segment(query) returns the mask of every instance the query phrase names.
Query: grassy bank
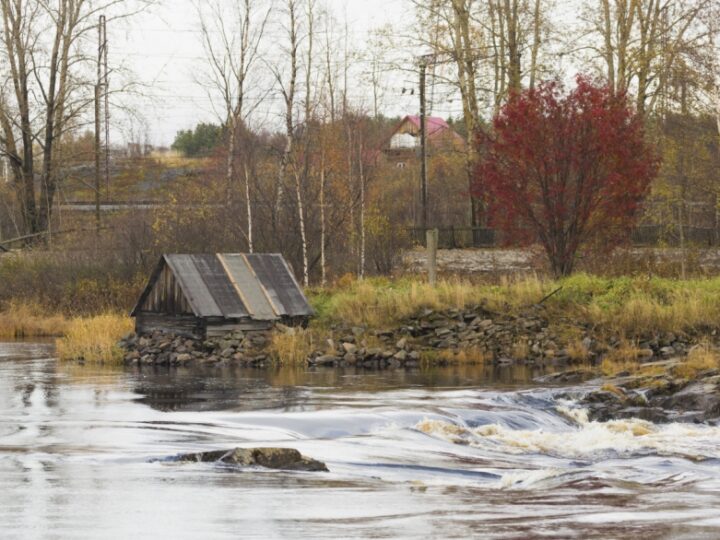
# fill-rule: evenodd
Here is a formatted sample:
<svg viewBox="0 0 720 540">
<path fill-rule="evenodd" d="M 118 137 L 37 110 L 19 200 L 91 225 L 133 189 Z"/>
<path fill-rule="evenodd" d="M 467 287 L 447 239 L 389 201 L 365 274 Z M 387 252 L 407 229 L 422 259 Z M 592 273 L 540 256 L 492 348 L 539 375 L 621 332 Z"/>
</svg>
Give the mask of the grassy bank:
<svg viewBox="0 0 720 540">
<path fill-rule="evenodd" d="M 269 351 L 278 363 L 302 364 L 309 353 L 324 348 L 333 326 L 359 326 L 368 330 L 366 339 L 373 339 L 372 331 L 396 328 L 410 317 L 426 309 L 438 310 L 462 309 L 480 305 L 493 312 L 520 315 L 541 301 L 550 322 L 569 326 L 584 325 L 600 335 L 613 335 L 623 340 L 606 362 L 606 371 L 640 362 L 642 354 L 635 345 L 638 338 L 654 333 L 673 332 L 714 340 L 720 324 L 720 278 L 683 280 L 641 277 L 608 278 L 579 274 L 563 280 L 528 278 L 492 283 L 472 283 L 468 281 L 442 281 L 434 288 L 420 281 L 411 279 L 370 279 L 362 281 L 347 281 L 332 288 L 308 290 L 308 295 L 318 315 L 308 329 L 274 336 Z M 119 338 L 132 330 L 132 321 L 116 309 L 100 315 L 78 316 L 64 315 L 37 305 L 10 304 L 0 314 L 0 337 L 11 338 L 42 336 L 62 336 L 58 343 L 58 355 L 65 359 L 83 358 L 87 362 L 118 361 L 121 355 L 115 345 Z M 582 352 L 578 344 L 569 342 L 566 349 Z M 451 360 L 462 363 L 463 355 L 453 354 Z"/>
<path fill-rule="evenodd" d="M 720 278 L 684 280 L 638 277 L 606 278 L 582 274 L 561 280 L 530 278 L 503 281 L 499 284 L 475 284 L 465 281 L 441 281 L 435 289 L 424 283 L 411 279 L 391 280 L 379 279 L 353 282 L 346 286 L 327 290 L 311 290 L 309 296 L 318 313 L 318 325 L 327 325 L 336 322 L 373 328 L 391 327 L 424 309 L 445 310 L 481 305 L 491 311 L 519 313 L 541 301 L 551 316 L 563 317 L 604 328 L 629 338 L 637 337 L 648 332 L 697 332 L 710 331 L 720 326 Z"/>
</svg>

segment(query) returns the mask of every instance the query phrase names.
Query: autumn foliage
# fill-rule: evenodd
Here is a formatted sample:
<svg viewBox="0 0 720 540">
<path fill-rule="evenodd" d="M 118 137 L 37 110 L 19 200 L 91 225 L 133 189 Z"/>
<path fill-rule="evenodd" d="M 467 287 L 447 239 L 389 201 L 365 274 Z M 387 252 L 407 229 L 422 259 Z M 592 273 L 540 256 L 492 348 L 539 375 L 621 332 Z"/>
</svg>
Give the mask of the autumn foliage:
<svg viewBox="0 0 720 540">
<path fill-rule="evenodd" d="M 509 242 L 538 241 L 545 249 L 553 272 L 557 275 L 566 275 L 572 272 L 578 251 L 582 248 L 595 246 L 612 247 L 627 237 L 632 228 L 640 205 L 659 166 L 655 153 L 645 139 L 642 120 L 630 107 L 625 95 L 617 95 L 604 86 L 596 85 L 587 78 L 578 77 L 576 87 L 568 93 L 559 82 L 550 82 L 512 96 L 494 119 L 492 133 L 478 135 L 478 142 L 481 159 L 476 171 L 475 194 L 487 202 L 490 224 L 501 229 Z"/>
</svg>

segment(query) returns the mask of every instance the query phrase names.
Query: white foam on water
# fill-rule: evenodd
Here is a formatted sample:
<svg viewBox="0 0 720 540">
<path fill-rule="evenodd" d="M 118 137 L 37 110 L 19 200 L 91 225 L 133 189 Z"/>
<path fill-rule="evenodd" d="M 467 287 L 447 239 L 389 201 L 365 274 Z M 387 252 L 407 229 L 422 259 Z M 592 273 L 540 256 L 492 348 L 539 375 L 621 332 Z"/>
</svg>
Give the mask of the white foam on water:
<svg viewBox="0 0 720 540">
<path fill-rule="evenodd" d="M 541 454 L 570 459 L 583 459 L 606 458 L 610 455 L 625 456 L 652 454 L 663 456 L 677 456 L 693 460 L 720 458 L 720 427 L 675 423 L 660 425 L 639 419 L 623 419 L 604 422 L 589 421 L 587 410 L 559 405 L 558 413 L 573 420 L 575 424 L 560 427 L 556 424 L 535 429 L 513 429 L 499 423 L 494 423 L 473 427 L 443 420 L 427 418 L 417 424 L 416 429 L 434 437 L 456 444 L 469 445 L 476 448 L 517 455 L 526 454 Z"/>
</svg>

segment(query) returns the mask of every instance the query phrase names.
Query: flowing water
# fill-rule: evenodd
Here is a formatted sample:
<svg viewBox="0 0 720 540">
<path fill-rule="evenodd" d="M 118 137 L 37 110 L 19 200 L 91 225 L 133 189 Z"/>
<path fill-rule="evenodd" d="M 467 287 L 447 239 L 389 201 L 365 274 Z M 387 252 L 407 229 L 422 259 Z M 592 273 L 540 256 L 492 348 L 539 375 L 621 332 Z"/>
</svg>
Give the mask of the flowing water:
<svg viewBox="0 0 720 540">
<path fill-rule="evenodd" d="M 519 368 L 499 370 L 477 368 L 362 374 L 334 371 L 127 371 L 57 364 L 49 344 L 0 344 L 0 539 L 131 538 L 213 539 L 230 538 L 720 538 L 720 428 L 691 425 L 654 425 L 639 420 L 593 423 L 573 403 L 555 399 L 559 389 L 532 386 L 533 372 Z M 180 453 L 240 446 L 288 446 L 327 463 L 330 473 L 297 473 L 252 469 L 239 470 L 206 463 L 182 464 L 161 459 Z"/>
</svg>

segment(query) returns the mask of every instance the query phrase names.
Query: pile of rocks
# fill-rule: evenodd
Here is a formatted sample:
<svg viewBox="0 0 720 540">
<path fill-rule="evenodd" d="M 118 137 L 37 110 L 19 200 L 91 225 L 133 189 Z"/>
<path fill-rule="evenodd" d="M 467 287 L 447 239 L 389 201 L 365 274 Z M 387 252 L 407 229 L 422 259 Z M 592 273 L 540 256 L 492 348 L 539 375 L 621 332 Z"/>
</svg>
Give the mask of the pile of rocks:
<svg viewBox="0 0 720 540">
<path fill-rule="evenodd" d="M 652 364 L 660 366 L 664 364 L 662 373 L 652 376 L 628 376 L 607 380 L 602 387 L 579 396 L 570 394 L 563 396 L 577 401 L 588 410 L 590 420 L 603 421 L 625 418 L 638 418 L 657 423 L 670 422 L 707 422 L 716 424 L 720 416 L 720 370 L 712 368 L 700 373 L 691 379 L 675 376 L 673 368 L 679 361 L 665 361 Z"/>
<path fill-rule="evenodd" d="M 261 332 L 233 332 L 222 338 L 215 338 L 202 341 L 155 331 L 152 335 L 139 336 L 133 333 L 119 341 L 119 346 L 125 351 L 124 360 L 127 365 L 186 365 L 196 362 L 215 364 L 240 363 L 250 365 L 263 366 L 268 360 L 268 355 L 265 350 L 269 342 L 269 334 Z"/>
</svg>

